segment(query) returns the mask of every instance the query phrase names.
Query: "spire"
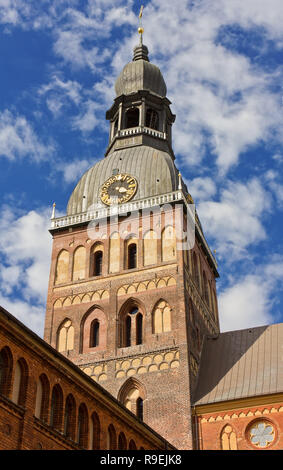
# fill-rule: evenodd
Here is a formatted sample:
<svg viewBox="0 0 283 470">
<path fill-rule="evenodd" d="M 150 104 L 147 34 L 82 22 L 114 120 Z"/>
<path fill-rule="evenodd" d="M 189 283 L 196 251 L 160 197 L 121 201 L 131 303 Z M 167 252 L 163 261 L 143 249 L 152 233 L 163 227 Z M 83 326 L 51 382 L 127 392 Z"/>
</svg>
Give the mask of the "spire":
<svg viewBox="0 0 283 470">
<path fill-rule="evenodd" d="M 143 7 L 144 9 L 143 4 L 140 9 L 139 18 L 139 25 L 138 32 L 140 35 L 140 45 L 144 44 L 143 43 L 143 38 L 142 36 L 144 32 L 144 29 L 142 23 Z"/>
<path fill-rule="evenodd" d="M 143 4 L 140 9 L 139 18 L 139 23 L 138 32 L 140 36 L 140 40 L 139 45 L 134 48 L 134 54 L 133 61 L 142 60 L 148 61 L 149 63 L 148 53 L 148 49 L 143 43 L 143 37 L 144 29 L 142 25 L 142 24 Z"/>
</svg>

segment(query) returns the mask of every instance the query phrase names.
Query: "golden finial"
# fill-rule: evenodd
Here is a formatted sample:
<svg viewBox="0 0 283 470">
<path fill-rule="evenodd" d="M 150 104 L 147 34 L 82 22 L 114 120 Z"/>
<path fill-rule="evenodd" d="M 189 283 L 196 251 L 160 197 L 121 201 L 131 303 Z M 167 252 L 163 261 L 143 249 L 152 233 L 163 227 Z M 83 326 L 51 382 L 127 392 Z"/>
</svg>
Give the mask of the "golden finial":
<svg viewBox="0 0 283 470">
<path fill-rule="evenodd" d="M 139 23 L 138 32 L 140 35 L 140 41 L 142 45 L 142 36 L 144 32 L 144 27 L 143 29 L 142 23 L 143 7 L 144 9 L 143 4 L 140 9 L 139 18 Z"/>
</svg>

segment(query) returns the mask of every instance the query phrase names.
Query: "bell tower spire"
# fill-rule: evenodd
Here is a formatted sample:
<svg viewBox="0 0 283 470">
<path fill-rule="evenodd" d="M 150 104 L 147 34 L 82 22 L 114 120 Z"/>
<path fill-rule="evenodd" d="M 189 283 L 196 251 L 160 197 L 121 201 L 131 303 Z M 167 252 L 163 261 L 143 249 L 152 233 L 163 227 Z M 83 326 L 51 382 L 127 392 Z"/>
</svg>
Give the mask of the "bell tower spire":
<svg viewBox="0 0 283 470">
<path fill-rule="evenodd" d="M 172 126 L 175 120 L 175 116 L 171 111 L 170 107 L 171 103 L 167 97 L 167 88 L 162 74 L 160 70 L 157 66 L 150 62 L 148 48 L 143 42 L 143 37 L 144 29 L 141 22 L 143 7 L 142 7 L 139 15 L 140 23 L 138 30 L 140 37 L 139 44 L 135 47 L 132 61 L 126 64 L 116 81 L 115 85 L 116 97 L 112 106 L 106 113 L 106 118 L 110 121 L 109 144 L 105 154 L 106 157 L 118 149 L 132 147 L 136 145 L 147 145 L 168 153 L 174 161 L 175 157 L 172 147 Z"/>
</svg>

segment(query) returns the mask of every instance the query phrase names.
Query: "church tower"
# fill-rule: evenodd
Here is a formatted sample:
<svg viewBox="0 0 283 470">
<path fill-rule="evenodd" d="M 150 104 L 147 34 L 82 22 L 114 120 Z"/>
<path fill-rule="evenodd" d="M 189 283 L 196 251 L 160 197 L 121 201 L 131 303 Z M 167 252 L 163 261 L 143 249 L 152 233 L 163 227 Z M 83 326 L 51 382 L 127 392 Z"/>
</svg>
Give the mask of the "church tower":
<svg viewBox="0 0 283 470">
<path fill-rule="evenodd" d="M 176 167 L 172 144 L 171 131 L 175 118 L 171 111 L 164 79 L 158 67 L 151 63 L 141 35 L 141 42 L 134 50 L 133 60 L 124 67 L 115 84 L 116 98 L 105 116 L 110 123 L 109 140 L 105 156 L 82 176 L 69 199 L 66 216 L 56 219 L 54 207 L 50 231 L 53 237 L 53 247 L 46 315 L 44 339 L 75 363 L 141 419 L 179 449 L 194 449 L 194 430 L 191 407 L 204 335 L 217 335 L 219 331 L 216 290 L 217 265 L 204 236 L 192 199 Z"/>
</svg>

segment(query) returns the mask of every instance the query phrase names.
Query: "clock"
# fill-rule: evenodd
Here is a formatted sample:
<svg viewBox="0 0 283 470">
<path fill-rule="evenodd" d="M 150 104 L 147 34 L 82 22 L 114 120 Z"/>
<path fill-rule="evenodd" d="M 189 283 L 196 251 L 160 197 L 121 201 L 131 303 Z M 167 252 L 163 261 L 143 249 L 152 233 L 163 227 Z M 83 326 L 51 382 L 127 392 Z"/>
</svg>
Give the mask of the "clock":
<svg viewBox="0 0 283 470">
<path fill-rule="evenodd" d="M 132 176 L 128 174 L 116 174 L 118 175 L 113 175 L 104 182 L 101 188 L 100 193 L 100 197 L 102 202 L 107 205 L 124 203 L 130 200 L 135 194 L 137 190 L 137 180 Z"/>
</svg>

